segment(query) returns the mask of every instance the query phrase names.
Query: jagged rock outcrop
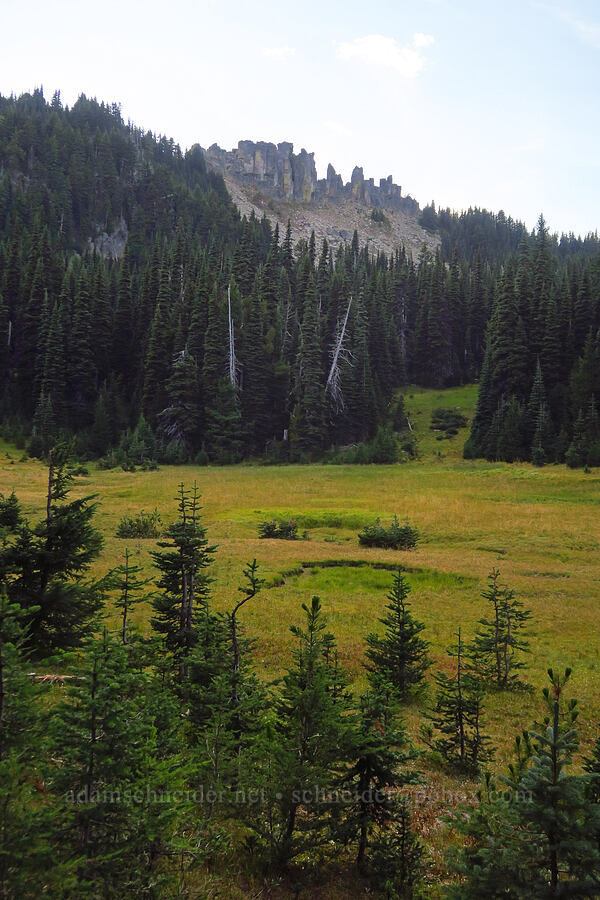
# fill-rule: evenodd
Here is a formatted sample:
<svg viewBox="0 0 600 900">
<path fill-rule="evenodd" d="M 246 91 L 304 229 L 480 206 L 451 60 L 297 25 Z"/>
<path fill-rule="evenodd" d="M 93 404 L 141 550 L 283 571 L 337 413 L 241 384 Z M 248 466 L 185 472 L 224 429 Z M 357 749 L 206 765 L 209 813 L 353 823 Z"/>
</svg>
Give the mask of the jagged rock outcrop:
<svg viewBox="0 0 600 900">
<path fill-rule="evenodd" d="M 291 142 L 278 143 L 240 141 L 236 149 L 229 151 L 223 150 L 215 144 L 203 151 L 208 167 L 222 174 L 231 197 L 242 215 L 266 216 L 283 231 L 290 222 L 294 241 L 309 240 L 313 231 L 320 246 L 324 239 L 334 249 L 351 241 L 355 230 L 361 243 L 369 246 L 371 250 L 391 253 L 403 245 L 416 258 L 424 243 L 433 251 L 439 243 L 439 237 L 423 230 L 419 221 L 419 204 L 409 196 L 405 197 L 390 175 L 376 185 L 373 179 L 365 179 L 362 167 L 356 167 L 348 184 L 329 163 L 325 179 L 318 179 L 313 154 L 303 149 L 296 154 Z"/>
<path fill-rule="evenodd" d="M 332 165 L 328 166 L 326 179 L 318 179 L 313 154 L 303 149 L 295 155 L 292 143 L 284 142 L 277 144 L 244 140 L 238 143 L 237 149 L 226 151 L 214 144 L 203 152 L 209 167 L 246 185 L 254 185 L 262 192 L 278 199 L 308 203 L 326 198 L 340 199 L 353 198 L 369 206 L 385 209 L 402 209 L 412 212 L 418 212 L 418 204 L 411 198 L 402 196 L 401 187 L 393 183 L 392 176 L 380 179 L 379 185 L 375 185 L 374 178 L 365 179 L 362 168 L 357 166 L 353 171 L 351 181 L 345 184 Z"/>
</svg>

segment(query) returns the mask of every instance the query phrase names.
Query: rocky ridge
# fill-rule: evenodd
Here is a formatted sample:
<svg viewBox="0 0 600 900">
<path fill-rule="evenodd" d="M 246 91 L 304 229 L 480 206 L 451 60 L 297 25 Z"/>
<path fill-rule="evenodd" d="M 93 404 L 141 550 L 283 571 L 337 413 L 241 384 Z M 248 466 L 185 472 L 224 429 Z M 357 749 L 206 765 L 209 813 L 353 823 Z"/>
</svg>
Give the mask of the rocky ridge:
<svg viewBox="0 0 600 900">
<path fill-rule="evenodd" d="M 208 167 L 222 174 L 233 200 L 243 214 L 266 215 L 284 228 L 290 219 L 294 239 L 309 239 L 312 229 L 319 243 L 324 237 L 332 247 L 349 242 L 356 228 L 361 243 L 368 243 L 373 249 L 390 253 L 402 244 L 416 256 L 424 242 L 433 250 L 439 242 L 438 238 L 423 230 L 418 222 L 419 205 L 411 196 L 403 197 L 401 187 L 393 183 L 392 176 L 382 179 L 377 186 L 373 178 L 365 179 L 362 168 L 356 166 L 347 184 L 329 163 L 326 179 L 318 179 L 313 154 L 303 149 L 296 155 L 290 142 L 278 143 L 239 141 L 237 149 L 226 151 L 215 144 L 203 151 Z"/>
</svg>

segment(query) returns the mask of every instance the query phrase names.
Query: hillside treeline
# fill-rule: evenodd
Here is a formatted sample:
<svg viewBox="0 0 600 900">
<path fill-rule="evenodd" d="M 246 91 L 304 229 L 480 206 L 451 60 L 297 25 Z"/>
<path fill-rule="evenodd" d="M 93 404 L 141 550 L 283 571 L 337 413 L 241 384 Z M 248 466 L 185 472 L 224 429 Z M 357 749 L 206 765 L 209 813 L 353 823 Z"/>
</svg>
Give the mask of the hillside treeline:
<svg viewBox="0 0 600 900">
<path fill-rule="evenodd" d="M 74 436 L 78 454 L 114 461 L 230 461 L 265 455 L 277 460 L 321 459 L 328 449 L 373 439 L 379 426 L 398 431 L 405 423 L 393 399 L 407 382 L 440 388 L 478 379 L 483 365 L 487 324 L 493 311 L 491 333 L 499 328 L 526 370 L 515 391 L 498 376 L 486 401 L 495 417 L 490 439 L 491 418 L 480 411 L 468 453 L 510 458 L 493 435 L 503 429 L 507 412 L 519 418 L 518 458 L 529 458 L 534 436 L 525 420 L 539 355 L 549 423 L 543 443 L 545 459 L 562 459 L 575 439 L 589 448 L 593 428 L 588 422 L 595 386 L 576 396 L 568 387 L 589 334 L 597 330 L 598 282 L 597 242 L 529 235 L 523 225 L 479 210 L 457 216 L 428 207 L 422 215 L 441 233 L 442 243 L 435 255 L 424 249 L 415 261 L 401 249 L 391 256 L 370 253 L 357 239 L 335 251 L 312 240 L 294 243 L 289 227 L 283 235 L 265 219 L 239 217 L 220 176 L 208 172 L 198 146 L 183 154 L 174 142 L 124 123 L 118 108 L 81 97 L 69 110 L 56 94 L 48 104 L 40 91 L 17 98 L 0 98 L 0 402 L 5 434 L 43 456 L 59 437 Z M 558 366 L 541 356 L 543 333 L 554 327 L 559 328 Z M 511 274 L 519 311 L 514 323 L 505 311 Z M 587 461 L 588 449 L 569 458 Z"/>
</svg>

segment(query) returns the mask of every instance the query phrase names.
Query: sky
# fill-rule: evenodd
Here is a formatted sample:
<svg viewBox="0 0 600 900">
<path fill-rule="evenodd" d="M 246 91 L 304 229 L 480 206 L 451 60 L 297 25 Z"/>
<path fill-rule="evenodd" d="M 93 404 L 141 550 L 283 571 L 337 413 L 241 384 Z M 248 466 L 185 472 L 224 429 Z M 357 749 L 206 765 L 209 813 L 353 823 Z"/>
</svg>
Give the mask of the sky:
<svg viewBox="0 0 600 900">
<path fill-rule="evenodd" d="M 0 0 L 0 95 L 19 94 L 41 86 L 48 100 L 59 89 L 63 103 L 71 105 L 79 94 L 121 104 L 123 116 L 145 129 L 171 137 L 185 149 L 195 143 L 234 148 L 240 139 L 293 142 L 295 150 L 314 151 L 319 177 L 324 177 L 328 162 L 348 181 L 355 164 L 376 181 L 389 175 L 423 206 L 430 202 L 457 210 L 478 206 L 523 220 L 531 229 L 542 212 L 552 231 L 583 233 L 600 230 L 600 3 L 596 0 L 394 0 L 319 0 L 278 0 L 173 0 L 169 2 L 113 0 L 92 4 L 74 0 Z"/>
</svg>

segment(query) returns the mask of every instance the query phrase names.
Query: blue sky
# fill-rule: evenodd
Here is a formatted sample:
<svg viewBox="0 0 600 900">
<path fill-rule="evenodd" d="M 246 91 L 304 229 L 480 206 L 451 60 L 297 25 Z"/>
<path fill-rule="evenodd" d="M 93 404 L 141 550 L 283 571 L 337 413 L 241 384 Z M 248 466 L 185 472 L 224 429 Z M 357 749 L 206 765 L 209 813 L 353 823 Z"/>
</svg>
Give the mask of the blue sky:
<svg viewBox="0 0 600 900">
<path fill-rule="evenodd" d="M 20 93 L 42 84 L 47 97 L 60 88 L 63 102 L 71 104 L 80 92 L 122 105 L 123 115 L 142 127 L 171 136 L 182 145 L 218 143 L 230 150 L 241 139 L 283 141 L 314 151 L 319 175 L 324 175 L 328 161 L 348 180 L 354 164 L 362 165 L 367 178 L 391 175 L 417 200 L 460 209 L 475 205 L 504 211 L 532 226 L 543 211 L 552 230 L 583 233 L 600 228 L 600 4 L 595 0 L 503 0 L 438 0 L 339 2 L 261 2 L 172 0 L 168 3 L 106 0 L 96 5 L 67 0 L 20 2 L 1 0 L 0 94 Z"/>
</svg>

